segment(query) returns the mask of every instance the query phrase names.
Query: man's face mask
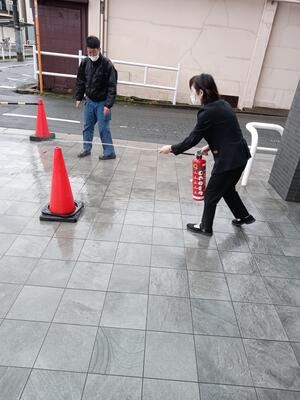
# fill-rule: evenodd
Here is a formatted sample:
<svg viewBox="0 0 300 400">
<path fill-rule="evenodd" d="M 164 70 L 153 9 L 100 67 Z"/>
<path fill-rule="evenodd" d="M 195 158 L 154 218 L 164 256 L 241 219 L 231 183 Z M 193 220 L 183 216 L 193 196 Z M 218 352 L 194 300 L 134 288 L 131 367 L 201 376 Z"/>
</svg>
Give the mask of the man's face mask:
<svg viewBox="0 0 300 400">
<path fill-rule="evenodd" d="M 87 50 L 87 54 L 90 59 L 92 62 L 96 62 L 99 58 L 100 54 L 99 55 L 99 51 L 98 49 L 94 49 L 88 48 Z"/>
<path fill-rule="evenodd" d="M 201 103 L 201 101 L 197 93 L 196 92 L 195 88 L 192 85 L 191 89 L 190 98 L 192 104 L 195 105 L 200 105 Z"/>
<path fill-rule="evenodd" d="M 99 54 L 95 56 L 89 56 L 89 57 L 92 62 L 96 62 L 99 58 Z"/>
</svg>

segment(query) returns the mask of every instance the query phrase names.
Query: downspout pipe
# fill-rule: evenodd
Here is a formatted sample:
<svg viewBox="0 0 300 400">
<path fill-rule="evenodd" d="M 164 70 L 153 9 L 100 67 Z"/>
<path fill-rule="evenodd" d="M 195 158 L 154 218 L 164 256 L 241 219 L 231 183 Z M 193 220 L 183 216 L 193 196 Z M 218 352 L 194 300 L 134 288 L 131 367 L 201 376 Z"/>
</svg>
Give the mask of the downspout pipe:
<svg viewBox="0 0 300 400">
<path fill-rule="evenodd" d="M 104 8 L 104 47 L 103 52 L 104 50 L 104 55 L 107 56 L 108 50 L 108 10 L 109 4 L 108 0 L 104 0 L 105 5 Z"/>
</svg>

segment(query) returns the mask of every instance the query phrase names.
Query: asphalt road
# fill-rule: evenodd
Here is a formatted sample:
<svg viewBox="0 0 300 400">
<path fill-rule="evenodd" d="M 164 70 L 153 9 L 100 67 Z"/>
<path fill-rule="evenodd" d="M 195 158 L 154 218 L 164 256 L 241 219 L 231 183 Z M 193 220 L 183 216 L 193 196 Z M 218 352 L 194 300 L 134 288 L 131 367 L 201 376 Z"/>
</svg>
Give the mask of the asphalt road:
<svg viewBox="0 0 300 400">
<path fill-rule="evenodd" d="M 192 129 L 196 120 L 196 110 L 135 104 L 119 103 L 114 106 L 111 126 L 114 139 L 120 139 L 160 143 L 175 143 L 183 139 Z M 82 111 L 75 108 L 73 99 L 50 96 L 43 96 L 50 129 L 52 132 L 82 134 Z M 28 60 L 24 63 L 10 62 L 0 62 L 0 101 L 21 101 L 36 102 L 38 97 L 34 95 L 22 95 L 15 92 L 15 88 L 26 83 L 34 82 L 33 73 L 33 62 Z M 35 129 L 35 118 L 29 118 L 36 116 L 36 106 L 0 106 L 0 127 Z M 268 116 L 238 113 L 238 118 L 246 140 L 250 142 L 250 135 L 245 128 L 246 123 L 251 121 L 273 123 L 284 126 L 286 118 L 280 117 Z M 277 132 L 260 130 L 259 135 L 259 146 L 268 147 L 278 147 L 280 136 Z"/>
</svg>

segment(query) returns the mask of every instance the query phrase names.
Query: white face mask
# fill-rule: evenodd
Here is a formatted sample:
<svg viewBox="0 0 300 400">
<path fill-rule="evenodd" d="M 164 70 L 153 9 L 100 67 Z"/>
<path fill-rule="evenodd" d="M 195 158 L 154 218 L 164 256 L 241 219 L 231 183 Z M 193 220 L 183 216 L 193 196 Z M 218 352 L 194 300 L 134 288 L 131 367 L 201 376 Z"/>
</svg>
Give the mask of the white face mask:
<svg viewBox="0 0 300 400">
<path fill-rule="evenodd" d="M 92 62 L 96 62 L 99 58 L 99 54 L 95 55 L 97 56 L 89 56 L 89 57 Z"/>
<path fill-rule="evenodd" d="M 195 105 L 200 105 L 201 103 L 201 101 L 197 93 L 196 92 L 195 88 L 192 85 L 191 90 L 190 99 L 192 104 Z"/>
</svg>

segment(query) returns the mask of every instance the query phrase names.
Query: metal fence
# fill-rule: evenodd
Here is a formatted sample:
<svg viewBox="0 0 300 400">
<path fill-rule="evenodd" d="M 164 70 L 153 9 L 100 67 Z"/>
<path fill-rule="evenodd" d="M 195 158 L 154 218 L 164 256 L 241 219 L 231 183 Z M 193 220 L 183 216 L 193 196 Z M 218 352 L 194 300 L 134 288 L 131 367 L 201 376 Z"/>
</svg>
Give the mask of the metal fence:
<svg viewBox="0 0 300 400">
<path fill-rule="evenodd" d="M 177 67 L 165 66 L 150 64 L 131 62 L 119 60 L 115 60 L 111 60 L 114 64 L 132 66 L 137 67 L 144 68 L 143 82 L 137 82 L 121 80 L 117 80 L 119 84 L 141 87 L 157 89 L 165 90 L 173 92 L 172 104 L 176 104 L 179 80 L 180 68 L 180 64 L 177 65 Z M 148 75 L 149 69 L 164 70 L 174 72 L 176 72 L 176 74 L 174 86 L 170 86 L 158 85 L 148 83 Z M 78 59 L 80 65 L 81 60 L 85 58 L 82 54 L 82 50 L 78 50 L 78 55 L 70 54 L 49 52 L 45 51 L 41 51 L 41 55 L 74 59 Z M 76 78 L 76 75 L 72 74 L 68 74 L 53 72 L 42 71 L 42 75 L 53 76 L 71 78 Z M 34 61 L 34 73 L 36 77 L 39 73 L 37 65 L 36 56 L 37 52 L 35 47 L 33 47 Z"/>
</svg>

